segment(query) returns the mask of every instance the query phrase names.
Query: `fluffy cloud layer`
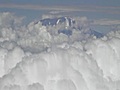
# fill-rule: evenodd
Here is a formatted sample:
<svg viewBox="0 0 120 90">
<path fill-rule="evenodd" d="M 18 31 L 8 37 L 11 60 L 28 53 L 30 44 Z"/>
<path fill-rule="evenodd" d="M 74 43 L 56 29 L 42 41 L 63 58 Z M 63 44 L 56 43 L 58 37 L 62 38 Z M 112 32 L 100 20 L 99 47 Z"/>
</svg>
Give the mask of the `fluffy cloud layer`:
<svg viewBox="0 0 120 90">
<path fill-rule="evenodd" d="M 21 24 L 24 17 L 18 17 L 13 14 L 14 13 L 5 12 L 4 13 L 0 13 L 0 27 L 4 28 L 7 27 L 15 27 L 20 25 Z"/>
<path fill-rule="evenodd" d="M 94 36 L 90 36 L 82 33 L 83 31 L 88 30 L 88 23 L 85 17 L 80 19 L 82 27 L 82 30 L 73 29 L 73 34 L 70 36 L 61 33 L 61 34 L 56 33 L 57 29 L 61 26 L 53 27 L 49 27 L 42 26 L 41 22 L 35 23 L 33 22 L 26 26 L 20 26 L 18 30 L 15 28 L 11 28 L 16 26 L 15 20 L 20 20 L 15 16 L 9 13 L 1 13 L 0 20 L 6 21 L 5 23 L 1 21 L 0 24 L 2 27 L 0 27 L 0 83 L 0 90 L 119 90 L 120 88 L 120 46 L 119 48 L 120 42 L 120 31 L 113 31 L 101 38 L 95 38 Z M 10 17 L 10 16 L 14 18 L 3 20 L 6 18 Z M 14 24 L 10 23 L 14 20 Z M 8 27 L 4 26 L 1 25 L 7 25 Z"/>
</svg>

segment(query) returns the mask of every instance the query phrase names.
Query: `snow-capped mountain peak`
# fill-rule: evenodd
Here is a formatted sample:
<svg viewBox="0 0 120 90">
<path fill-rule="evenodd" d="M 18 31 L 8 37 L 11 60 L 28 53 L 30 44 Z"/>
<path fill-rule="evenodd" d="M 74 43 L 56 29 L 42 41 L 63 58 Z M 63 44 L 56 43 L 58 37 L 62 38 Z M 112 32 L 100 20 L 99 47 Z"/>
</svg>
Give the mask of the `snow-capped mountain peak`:
<svg viewBox="0 0 120 90">
<path fill-rule="evenodd" d="M 48 26 L 53 26 L 64 23 L 66 26 L 67 27 L 72 26 L 70 25 L 74 24 L 74 20 L 71 19 L 73 18 L 67 17 L 57 17 L 53 18 L 46 18 L 39 21 L 43 24 L 41 25 Z"/>
<path fill-rule="evenodd" d="M 52 30 L 56 30 L 59 35 L 61 33 L 67 35 L 68 36 L 72 35 L 73 31 L 73 30 L 77 30 L 79 32 L 80 31 L 82 33 L 96 36 L 98 38 L 103 37 L 103 34 L 91 29 L 87 30 L 86 31 L 86 26 L 83 25 L 85 25 L 85 21 L 83 19 L 81 20 L 82 19 L 78 20 L 80 19 L 75 19 L 70 17 L 64 16 L 60 16 L 62 17 L 58 17 L 46 18 L 42 19 L 38 22 L 41 22 L 42 26 L 48 27 L 47 28 L 47 29 L 51 29 L 52 26 Z M 37 24 L 36 22 L 35 24 Z M 47 30 L 49 31 L 51 30 Z"/>
</svg>

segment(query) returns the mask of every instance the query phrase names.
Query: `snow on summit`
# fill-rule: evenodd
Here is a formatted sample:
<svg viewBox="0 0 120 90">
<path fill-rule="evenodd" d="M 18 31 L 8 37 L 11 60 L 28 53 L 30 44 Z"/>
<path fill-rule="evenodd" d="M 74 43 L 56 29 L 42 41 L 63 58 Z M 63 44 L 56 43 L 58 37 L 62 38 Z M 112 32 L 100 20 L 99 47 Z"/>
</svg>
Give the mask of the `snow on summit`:
<svg viewBox="0 0 120 90">
<path fill-rule="evenodd" d="M 0 90 L 119 90 L 120 88 L 120 31 L 118 30 L 109 32 L 105 35 L 96 31 L 92 30 L 89 26 L 89 20 L 84 17 L 75 18 L 65 17 L 64 16 L 60 17 L 45 18 L 35 22 L 34 21 L 25 26 L 21 25 L 23 17 L 18 17 L 8 12 L 4 12 L 0 14 Z"/>
</svg>

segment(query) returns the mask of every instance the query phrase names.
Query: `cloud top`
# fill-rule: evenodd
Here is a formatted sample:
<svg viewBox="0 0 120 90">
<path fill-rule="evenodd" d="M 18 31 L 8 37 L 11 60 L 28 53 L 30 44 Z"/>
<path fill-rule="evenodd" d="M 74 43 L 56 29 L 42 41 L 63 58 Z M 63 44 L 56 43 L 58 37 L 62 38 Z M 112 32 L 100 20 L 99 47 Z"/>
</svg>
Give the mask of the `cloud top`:
<svg viewBox="0 0 120 90">
<path fill-rule="evenodd" d="M 19 23 L 15 23 L 11 24 L 11 20 L 19 20 L 20 17 L 17 17 L 10 13 L 0 13 L 0 26 L 0 83 L 0 90 L 57 90 L 120 90 L 120 59 L 119 61 L 120 55 L 120 30 L 112 31 L 105 36 L 100 38 L 96 38 L 93 34 L 91 37 L 90 33 L 85 33 L 90 30 L 89 28 L 89 20 L 85 17 L 81 17 L 77 23 L 81 25 L 82 29 L 72 28 L 73 33 L 70 37 L 62 33 L 56 32 L 66 24 L 62 23 L 55 26 L 43 26 L 40 21 L 36 23 L 32 22 L 26 26 L 18 26 Z M 9 21 L 8 17 L 13 17 Z M 1 27 L 3 25 L 7 25 L 7 27 Z M 13 29 L 12 24 L 14 27 Z M 75 19 L 78 20 L 78 18 Z"/>
</svg>

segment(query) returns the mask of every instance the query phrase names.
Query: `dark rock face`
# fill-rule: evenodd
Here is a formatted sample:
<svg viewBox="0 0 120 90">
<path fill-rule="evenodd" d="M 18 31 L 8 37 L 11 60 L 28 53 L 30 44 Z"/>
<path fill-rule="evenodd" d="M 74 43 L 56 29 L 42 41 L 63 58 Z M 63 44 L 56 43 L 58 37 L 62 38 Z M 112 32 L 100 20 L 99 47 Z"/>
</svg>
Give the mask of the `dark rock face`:
<svg viewBox="0 0 120 90">
<path fill-rule="evenodd" d="M 72 35 L 72 31 L 70 30 L 69 30 L 63 29 L 65 30 L 58 30 L 59 35 L 61 33 L 65 34 L 69 36 Z"/>
</svg>

